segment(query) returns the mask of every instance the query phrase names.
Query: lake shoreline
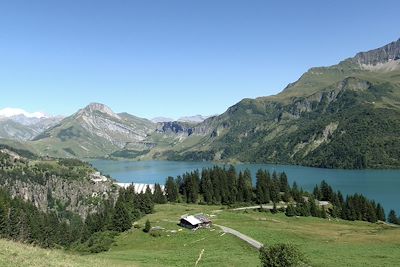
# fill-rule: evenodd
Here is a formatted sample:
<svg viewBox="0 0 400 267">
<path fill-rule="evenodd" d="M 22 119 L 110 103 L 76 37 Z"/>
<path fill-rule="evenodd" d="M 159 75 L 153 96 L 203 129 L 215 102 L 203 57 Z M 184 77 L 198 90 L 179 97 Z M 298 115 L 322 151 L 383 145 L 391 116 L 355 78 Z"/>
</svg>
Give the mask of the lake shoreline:
<svg viewBox="0 0 400 267">
<path fill-rule="evenodd" d="M 255 183 L 255 174 L 258 169 L 265 169 L 271 172 L 285 172 L 288 176 L 289 184 L 295 182 L 306 191 L 312 191 L 315 185 L 318 184 L 323 180 L 327 181 L 335 190 L 339 190 L 344 194 L 351 194 L 360 193 L 382 204 L 387 212 L 387 214 L 391 208 L 400 213 L 400 196 L 397 191 L 400 186 L 400 170 L 386 169 L 353 170 L 339 169 L 326 169 L 300 166 L 296 165 L 262 164 L 249 164 L 242 163 L 233 165 L 239 171 L 250 170 L 253 178 L 253 183 Z M 191 171 L 198 170 L 200 171 L 204 168 L 209 168 L 215 165 L 222 166 L 229 166 L 229 164 L 214 162 L 172 161 L 162 161 L 158 160 L 148 161 L 122 161 L 106 160 L 102 159 L 89 161 L 93 166 L 106 175 L 108 174 L 118 182 L 125 183 L 165 184 L 166 178 L 169 176 L 175 177 Z"/>
</svg>

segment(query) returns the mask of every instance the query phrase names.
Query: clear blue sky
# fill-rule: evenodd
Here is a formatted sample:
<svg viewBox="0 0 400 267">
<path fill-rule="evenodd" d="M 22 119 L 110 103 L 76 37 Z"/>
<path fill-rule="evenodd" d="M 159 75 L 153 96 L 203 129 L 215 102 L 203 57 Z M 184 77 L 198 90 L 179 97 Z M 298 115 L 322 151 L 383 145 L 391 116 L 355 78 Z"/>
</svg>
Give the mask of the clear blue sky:
<svg viewBox="0 0 400 267">
<path fill-rule="evenodd" d="M 158 0 L 128 1 L 114 0 L 104 1 L 96 0 L 36 1 L 2 0 L 0 4 L 0 107 L 18 107 L 31 111 L 43 111 L 53 114 L 70 114 L 91 102 L 103 102 L 117 112 L 127 111 L 132 114 L 149 118 L 157 116 L 177 117 L 185 115 L 221 113 L 242 98 L 264 96 L 278 93 L 290 82 L 294 81 L 309 68 L 315 66 L 331 65 L 358 52 L 381 46 L 400 37 L 400 1 L 327 1 L 208 0 L 190 1 Z"/>
</svg>

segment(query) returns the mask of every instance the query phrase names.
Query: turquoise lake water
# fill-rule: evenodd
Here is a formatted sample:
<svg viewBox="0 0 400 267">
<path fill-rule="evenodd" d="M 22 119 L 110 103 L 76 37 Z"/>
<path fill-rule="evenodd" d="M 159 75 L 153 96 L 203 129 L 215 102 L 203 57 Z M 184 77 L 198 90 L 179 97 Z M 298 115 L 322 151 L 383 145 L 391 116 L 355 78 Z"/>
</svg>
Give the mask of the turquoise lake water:
<svg viewBox="0 0 400 267">
<path fill-rule="evenodd" d="M 308 191 L 312 191 L 315 184 L 319 184 L 322 180 L 326 180 L 335 190 L 339 190 L 344 194 L 361 193 L 370 198 L 381 203 L 384 207 L 387 216 L 390 209 L 394 209 L 399 216 L 400 212 L 400 170 L 355 170 L 325 169 L 288 165 L 260 164 L 235 164 L 236 170 L 243 170 L 247 168 L 251 171 L 254 180 L 256 171 L 260 168 L 279 172 L 286 171 L 290 184 L 296 181 L 299 186 Z M 164 161 L 140 161 L 136 162 L 130 161 L 91 160 L 90 163 L 105 174 L 109 174 L 119 182 L 152 183 L 157 183 L 164 184 L 167 177 L 171 176 L 175 177 L 185 172 L 212 166 L 216 163 L 208 162 L 186 162 Z"/>
</svg>

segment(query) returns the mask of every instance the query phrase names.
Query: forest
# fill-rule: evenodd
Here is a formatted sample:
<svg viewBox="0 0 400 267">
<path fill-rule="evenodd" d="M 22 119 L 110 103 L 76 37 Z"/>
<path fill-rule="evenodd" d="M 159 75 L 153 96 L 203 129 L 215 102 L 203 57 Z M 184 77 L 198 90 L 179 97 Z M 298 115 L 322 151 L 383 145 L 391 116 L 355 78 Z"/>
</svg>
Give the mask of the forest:
<svg viewBox="0 0 400 267">
<path fill-rule="evenodd" d="M 237 206 L 244 206 L 254 204 L 273 204 L 275 208 L 277 203 L 282 202 L 289 204 L 284 211 L 287 216 L 299 216 L 330 217 L 353 221 L 358 220 L 371 222 L 386 221 L 385 211 L 381 204 L 367 198 L 361 194 L 357 194 L 344 196 L 340 191 L 334 191 L 332 187 L 323 180 L 320 185 L 316 185 L 312 193 L 305 191 L 295 183 L 289 185 L 287 176 L 284 172 L 280 173 L 273 172 L 272 174 L 265 170 L 259 169 L 256 174 L 256 182 L 254 186 L 252 180 L 252 176 L 249 170 L 237 172 L 233 166 L 225 167 L 215 166 L 211 168 L 189 172 L 175 178 L 169 176 L 166 181 L 165 194 L 169 202 L 177 202 Z M 391 218 L 397 218 L 391 210 Z M 277 212 L 274 208 L 273 212 Z"/>
</svg>

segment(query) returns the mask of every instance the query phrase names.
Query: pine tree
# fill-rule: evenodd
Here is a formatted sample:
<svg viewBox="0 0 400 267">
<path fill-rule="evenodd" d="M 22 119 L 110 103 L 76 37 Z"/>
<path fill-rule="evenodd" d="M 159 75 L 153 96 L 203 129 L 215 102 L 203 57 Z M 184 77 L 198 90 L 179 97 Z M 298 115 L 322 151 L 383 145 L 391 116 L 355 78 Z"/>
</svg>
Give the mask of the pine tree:
<svg viewBox="0 0 400 267">
<path fill-rule="evenodd" d="M 242 172 L 239 172 L 238 185 L 237 202 L 241 203 L 244 202 L 245 197 L 245 186 L 246 188 L 244 177 Z"/>
<path fill-rule="evenodd" d="M 110 230 L 113 230 L 119 232 L 123 232 L 130 229 L 132 225 L 131 223 L 130 216 L 126 207 L 125 208 L 125 203 L 123 203 L 122 199 L 119 198 L 116 203 L 115 207 L 114 208 L 114 212 L 112 217 Z"/>
<path fill-rule="evenodd" d="M 210 169 L 210 176 L 212 184 L 213 190 L 213 203 L 221 203 L 222 201 L 221 193 L 222 189 L 221 182 L 217 171 L 217 167 L 212 168 L 214 169 Z"/>
<path fill-rule="evenodd" d="M 269 202 L 270 200 L 269 190 L 267 182 L 267 173 L 264 171 L 260 169 L 257 171 L 256 178 L 256 195 L 257 203 L 260 204 L 264 204 Z"/>
<path fill-rule="evenodd" d="M 276 177 L 277 177 L 275 172 L 275 178 L 272 179 L 271 184 L 269 187 L 270 195 L 271 200 L 275 203 L 279 202 L 280 200 L 280 191 L 279 182 Z M 274 178 L 274 175 L 273 176 Z"/>
<path fill-rule="evenodd" d="M 200 185 L 200 192 L 203 196 L 204 200 L 207 204 L 212 204 L 213 202 L 213 198 L 214 192 L 212 182 L 210 175 L 210 171 L 204 169 L 202 172 L 202 177 Z"/>
<path fill-rule="evenodd" d="M 251 173 L 249 169 L 246 169 L 243 174 L 243 177 L 245 182 L 244 199 L 245 202 L 249 203 L 252 201 L 253 197 L 253 190 Z"/>
<path fill-rule="evenodd" d="M 231 204 L 235 203 L 238 189 L 237 188 L 237 184 L 238 184 L 236 171 L 234 166 L 232 165 L 231 164 L 227 172 L 228 193 L 228 203 Z"/>
<path fill-rule="evenodd" d="M 309 197 L 308 202 L 310 214 L 313 217 L 318 217 L 320 216 L 320 212 L 319 209 L 316 204 L 316 199 L 315 201 L 314 197 Z"/>
<path fill-rule="evenodd" d="M 5 237 L 7 233 L 7 229 L 8 219 L 7 213 L 8 213 L 4 204 L 2 203 L 0 203 L 0 237 Z"/>
<path fill-rule="evenodd" d="M 161 204 L 165 204 L 166 202 L 166 198 L 164 194 L 160 185 L 156 183 L 155 186 L 153 197 L 154 203 Z"/>
<path fill-rule="evenodd" d="M 388 222 L 394 224 L 400 224 L 400 221 L 396 214 L 394 210 L 390 210 L 388 217 Z"/>
<path fill-rule="evenodd" d="M 280 185 L 280 192 L 286 193 L 289 192 L 289 187 L 288 180 L 287 176 L 285 172 L 282 172 L 279 177 Z"/>
<path fill-rule="evenodd" d="M 320 190 L 318 186 L 319 185 L 315 185 L 314 189 L 313 190 L 313 194 L 315 198 L 315 199 L 320 200 L 322 199 L 322 195 Z"/>
<path fill-rule="evenodd" d="M 292 197 L 293 197 L 294 201 L 298 202 L 299 200 L 300 202 L 302 197 L 297 184 L 296 182 L 293 182 L 291 193 Z"/>
<path fill-rule="evenodd" d="M 377 219 L 381 221 L 385 221 L 386 220 L 385 215 L 384 209 L 383 208 L 380 203 L 378 203 L 376 209 L 376 211 Z"/>
<path fill-rule="evenodd" d="M 177 202 L 178 198 L 178 186 L 173 177 L 168 177 L 166 183 L 165 188 L 167 199 L 170 202 Z"/>
</svg>

